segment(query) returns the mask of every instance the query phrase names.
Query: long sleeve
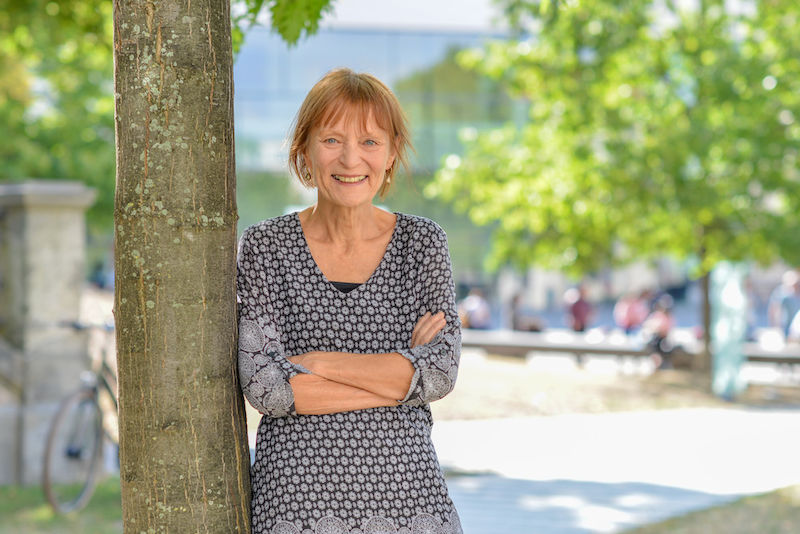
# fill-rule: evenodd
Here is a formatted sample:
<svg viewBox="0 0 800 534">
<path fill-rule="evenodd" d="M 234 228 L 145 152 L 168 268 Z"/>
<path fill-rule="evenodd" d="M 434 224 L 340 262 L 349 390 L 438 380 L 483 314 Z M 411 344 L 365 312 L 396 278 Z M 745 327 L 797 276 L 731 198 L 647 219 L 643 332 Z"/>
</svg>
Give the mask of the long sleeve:
<svg viewBox="0 0 800 534">
<path fill-rule="evenodd" d="M 453 390 L 457 375 L 461 349 L 461 326 L 457 311 L 455 299 L 455 286 L 453 281 L 451 264 L 445 232 L 438 226 L 428 220 L 426 224 L 419 226 L 410 245 L 412 249 L 410 259 L 414 264 L 415 278 L 419 293 L 420 316 L 426 312 L 436 313 L 441 310 L 445 315 L 446 325 L 430 343 L 397 351 L 411 362 L 415 370 L 408 393 L 401 403 L 411 405 L 419 405 L 441 399 Z"/>
<path fill-rule="evenodd" d="M 270 295 L 269 278 L 263 260 L 267 250 L 262 232 L 252 228 L 247 230 L 241 238 L 237 263 L 237 290 L 239 335 L 238 354 L 238 366 L 241 388 L 249 403 L 260 412 L 271 417 L 295 416 L 294 396 L 289 380 L 299 373 L 309 373 L 306 369 L 289 361 L 282 342 L 279 323 L 276 319 Z"/>
</svg>

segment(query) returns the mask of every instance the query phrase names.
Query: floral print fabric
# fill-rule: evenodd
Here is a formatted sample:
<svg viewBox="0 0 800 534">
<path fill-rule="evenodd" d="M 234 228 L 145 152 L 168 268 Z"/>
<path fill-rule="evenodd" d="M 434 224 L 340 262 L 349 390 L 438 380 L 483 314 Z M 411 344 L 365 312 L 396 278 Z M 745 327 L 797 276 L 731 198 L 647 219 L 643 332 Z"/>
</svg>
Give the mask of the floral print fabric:
<svg viewBox="0 0 800 534">
<path fill-rule="evenodd" d="M 262 222 L 246 230 L 240 243 L 237 290 L 239 305 L 239 376 L 246 399 L 264 415 L 259 426 L 255 461 L 251 472 L 253 533 L 264 534 L 461 534 L 462 530 L 447 489 L 430 437 L 432 420 L 428 403 L 441 398 L 454 389 L 462 341 L 445 233 L 432 220 L 400 213 L 383 259 L 368 281 L 346 294 L 336 289 L 323 275 L 310 254 L 297 213 Z M 415 376 L 401 405 L 323 415 L 296 415 L 289 378 L 309 371 L 289 361 L 287 357 L 315 350 L 363 353 L 399 352 L 415 366 Z M 448 325 L 428 344 L 410 349 L 411 333 L 419 317 L 426 312 L 443 311 Z"/>
</svg>

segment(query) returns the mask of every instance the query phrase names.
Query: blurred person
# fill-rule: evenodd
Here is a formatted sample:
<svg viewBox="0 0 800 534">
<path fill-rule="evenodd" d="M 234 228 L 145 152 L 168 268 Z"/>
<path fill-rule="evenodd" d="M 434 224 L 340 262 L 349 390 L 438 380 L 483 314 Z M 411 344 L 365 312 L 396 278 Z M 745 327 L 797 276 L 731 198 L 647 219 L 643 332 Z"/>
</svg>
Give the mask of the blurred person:
<svg viewBox="0 0 800 534">
<path fill-rule="evenodd" d="M 788 337 L 789 333 L 790 324 L 800 309 L 800 275 L 795 269 L 785 271 L 783 275 L 781 284 L 774 289 L 769 298 L 768 305 L 768 317 L 770 326 L 777 327 L 783 332 L 784 336 Z"/>
<path fill-rule="evenodd" d="M 586 298 L 587 294 L 585 284 L 581 284 L 577 287 L 568 289 L 564 295 L 564 301 L 567 313 L 567 320 L 569 328 L 574 332 L 581 333 L 585 332 L 593 315 L 594 311 L 592 306 Z M 577 366 L 583 366 L 585 359 L 585 354 L 581 353 L 575 353 Z"/>
<path fill-rule="evenodd" d="M 787 336 L 787 341 L 794 343 L 800 343 L 800 311 L 798 311 L 790 323 Z"/>
<path fill-rule="evenodd" d="M 647 347 L 650 351 L 657 369 L 673 369 L 672 355 L 676 348 L 670 341 L 670 334 L 674 326 L 674 318 L 672 313 L 673 299 L 669 294 L 663 294 L 655 301 L 653 310 L 642 325 L 642 330 L 647 340 Z"/>
<path fill-rule="evenodd" d="M 263 221 L 246 229 L 240 241 L 237 279 L 240 383 L 245 397 L 261 414 L 251 474 L 252 495 L 251 514 L 253 534 L 298 533 L 434 532 L 462 534 L 459 518 L 449 494 L 431 438 L 432 417 L 429 404 L 447 395 L 454 387 L 462 342 L 446 235 L 436 223 L 423 217 L 385 211 L 375 206 L 375 198 L 387 192 L 411 145 L 406 119 L 394 93 L 374 76 L 337 68 L 324 76 L 308 93 L 296 117 L 288 158 L 292 172 L 307 187 L 316 189 L 317 203 L 301 211 Z"/>
<path fill-rule="evenodd" d="M 577 287 L 568 289 L 564 295 L 564 301 L 567 313 L 567 320 L 569 328 L 576 332 L 585 332 L 593 316 L 594 312 L 593 308 L 587 299 L 587 293 L 585 284 L 581 284 Z"/>
<path fill-rule="evenodd" d="M 615 322 L 628 336 L 640 328 L 650 311 L 645 291 L 638 294 L 630 293 L 622 296 L 615 305 L 613 311 L 613 315 Z"/>
<path fill-rule="evenodd" d="M 491 326 L 491 312 L 489 304 L 480 288 L 474 287 L 462 301 L 459 307 L 461 317 L 465 328 L 480 329 L 489 329 Z"/>
</svg>

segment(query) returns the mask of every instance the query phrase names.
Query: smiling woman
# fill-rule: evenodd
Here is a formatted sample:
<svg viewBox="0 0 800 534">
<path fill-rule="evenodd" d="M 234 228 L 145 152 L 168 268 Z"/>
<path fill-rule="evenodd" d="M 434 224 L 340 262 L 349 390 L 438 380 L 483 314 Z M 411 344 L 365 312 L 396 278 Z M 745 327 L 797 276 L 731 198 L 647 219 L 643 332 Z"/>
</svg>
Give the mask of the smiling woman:
<svg viewBox="0 0 800 534">
<path fill-rule="evenodd" d="M 343 69 L 330 72 L 312 89 L 299 111 L 290 149 L 290 167 L 303 183 L 318 190 L 316 204 L 298 213 L 267 220 L 247 229 L 242 238 L 238 261 L 239 332 L 239 371 L 244 396 L 264 415 L 259 426 L 253 470 L 252 523 L 254 533 L 323 534 L 425 533 L 462 534 L 459 519 L 448 492 L 431 440 L 431 414 L 428 404 L 453 391 L 462 343 L 445 233 L 434 222 L 417 216 L 386 212 L 373 205 L 374 198 L 388 190 L 398 162 L 405 164 L 409 142 L 404 116 L 392 92 L 374 77 Z"/>
<path fill-rule="evenodd" d="M 385 176 L 395 161 L 395 152 L 389 133 L 379 127 L 370 111 L 364 124 L 357 123 L 352 117 L 357 114 L 358 109 L 351 109 L 349 113 L 341 115 L 337 123 L 316 128 L 313 132 L 304 158 L 311 183 L 318 189 L 318 204 L 322 202 L 351 207 L 362 205 L 369 205 L 382 186 L 389 183 Z"/>
</svg>

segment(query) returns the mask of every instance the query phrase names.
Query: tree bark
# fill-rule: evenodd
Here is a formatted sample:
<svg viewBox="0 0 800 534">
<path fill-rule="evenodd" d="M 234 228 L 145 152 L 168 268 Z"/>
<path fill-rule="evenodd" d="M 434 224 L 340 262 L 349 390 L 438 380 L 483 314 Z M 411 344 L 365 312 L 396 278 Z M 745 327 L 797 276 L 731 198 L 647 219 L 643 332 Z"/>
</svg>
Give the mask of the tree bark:
<svg viewBox="0 0 800 534">
<path fill-rule="evenodd" d="M 705 273 L 700 279 L 702 300 L 701 307 L 702 333 L 702 345 L 700 353 L 698 354 L 693 367 L 698 372 L 707 374 L 711 372 L 711 314 L 710 291 L 710 273 Z"/>
<path fill-rule="evenodd" d="M 712 364 L 711 345 L 711 311 L 710 288 L 710 271 L 705 271 L 700 279 L 701 293 L 701 311 L 702 333 L 702 343 L 701 350 L 693 362 L 693 369 L 696 373 L 709 376 L 707 381 L 709 389 L 711 388 L 711 376 L 710 376 Z M 700 246 L 699 255 L 700 264 L 704 270 L 707 269 L 706 262 L 706 250 L 705 246 Z M 700 228 L 700 241 L 702 242 L 706 233 L 706 228 Z"/>
<path fill-rule="evenodd" d="M 228 0 L 114 0 L 114 38 L 117 162 L 115 209 L 115 308 L 119 377 L 121 481 L 125 532 L 249 532 L 249 455 L 243 401 L 235 380 L 236 314 L 235 285 L 236 223 L 231 28 Z"/>
</svg>

